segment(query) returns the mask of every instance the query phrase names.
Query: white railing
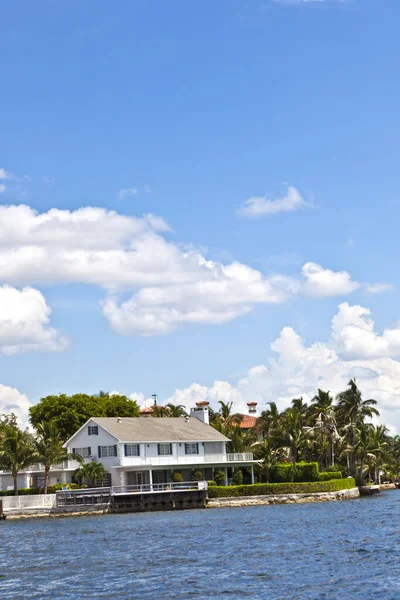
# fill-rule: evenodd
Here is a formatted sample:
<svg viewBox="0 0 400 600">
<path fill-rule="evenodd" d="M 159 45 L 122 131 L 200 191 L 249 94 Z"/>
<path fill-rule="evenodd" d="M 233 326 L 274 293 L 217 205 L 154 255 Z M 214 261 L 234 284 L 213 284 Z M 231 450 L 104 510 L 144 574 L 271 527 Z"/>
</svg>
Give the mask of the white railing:
<svg viewBox="0 0 400 600">
<path fill-rule="evenodd" d="M 56 464 L 51 465 L 51 471 L 65 470 L 68 469 L 73 470 L 78 469 L 81 465 L 80 461 L 73 460 L 64 461 Z M 35 472 L 40 471 L 38 472 L 44 471 L 44 464 L 40 463 L 32 465 L 25 470 L 28 472 Z"/>
<path fill-rule="evenodd" d="M 204 490 L 208 490 L 208 485 L 207 481 L 191 481 L 189 482 L 182 482 L 160 483 L 137 485 L 115 486 L 111 487 L 111 493 L 115 494 L 146 493 L 159 492 Z"/>
<path fill-rule="evenodd" d="M 51 508 L 55 506 L 56 496 L 55 494 L 48 494 L 46 495 L 30 495 L 12 496 L 8 496 L 2 497 L 3 506 L 3 510 L 11 510 L 29 508 Z"/>
<path fill-rule="evenodd" d="M 230 453 L 226 455 L 228 461 L 232 462 L 251 461 L 253 460 L 253 453 L 249 452 L 245 453 Z"/>
<path fill-rule="evenodd" d="M 181 456 L 179 455 L 147 457 L 120 457 L 120 466 L 126 467 L 129 466 L 167 466 L 171 465 L 175 466 L 194 465 L 200 465 L 206 463 L 218 463 L 218 464 L 230 462 L 246 462 L 253 460 L 253 453 L 236 453 L 234 454 L 216 454 L 194 455 L 187 455 Z"/>
</svg>

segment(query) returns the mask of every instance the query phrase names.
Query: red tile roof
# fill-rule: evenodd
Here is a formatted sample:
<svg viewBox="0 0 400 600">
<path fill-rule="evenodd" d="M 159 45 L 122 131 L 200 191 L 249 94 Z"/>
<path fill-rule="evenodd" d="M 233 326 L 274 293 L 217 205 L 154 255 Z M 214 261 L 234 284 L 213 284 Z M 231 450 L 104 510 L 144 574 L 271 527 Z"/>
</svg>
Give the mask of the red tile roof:
<svg viewBox="0 0 400 600">
<path fill-rule="evenodd" d="M 258 419 L 258 417 L 251 415 L 242 415 L 242 419 L 239 425 L 241 429 L 249 429 L 255 426 L 256 423 Z"/>
<path fill-rule="evenodd" d="M 145 408 L 140 411 L 140 414 L 150 414 L 154 413 L 153 405 Z"/>
</svg>

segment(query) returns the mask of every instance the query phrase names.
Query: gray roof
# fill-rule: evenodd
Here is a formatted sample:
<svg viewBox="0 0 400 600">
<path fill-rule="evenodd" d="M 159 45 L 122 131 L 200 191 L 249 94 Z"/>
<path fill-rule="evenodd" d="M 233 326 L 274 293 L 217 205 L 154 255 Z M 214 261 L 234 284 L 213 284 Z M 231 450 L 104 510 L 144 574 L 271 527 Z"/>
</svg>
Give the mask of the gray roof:
<svg viewBox="0 0 400 600">
<path fill-rule="evenodd" d="M 228 441 L 230 440 L 211 426 L 206 424 L 194 417 L 189 418 L 187 423 L 183 417 L 177 418 L 172 418 L 142 417 L 136 418 L 124 417 L 120 418 L 120 422 L 114 417 L 96 417 L 91 419 L 110 433 L 116 437 L 119 441 L 126 442 L 171 442 L 178 441 L 185 442 L 196 441 L 219 442 Z"/>
</svg>

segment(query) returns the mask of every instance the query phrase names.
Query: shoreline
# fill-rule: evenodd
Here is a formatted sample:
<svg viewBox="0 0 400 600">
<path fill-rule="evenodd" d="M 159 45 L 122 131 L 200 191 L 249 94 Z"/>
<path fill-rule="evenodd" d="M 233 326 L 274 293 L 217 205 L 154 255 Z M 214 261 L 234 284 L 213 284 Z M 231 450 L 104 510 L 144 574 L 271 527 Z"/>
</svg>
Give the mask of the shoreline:
<svg viewBox="0 0 400 600">
<path fill-rule="evenodd" d="M 217 508 L 229 507 L 252 506 L 277 504 L 297 504 L 346 500 L 360 498 L 360 493 L 358 487 L 342 490 L 332 492 L 321 492 L 293 494 L 268 495 L 216 498 L 208 499 L 207 508 Z"/>
</svg>

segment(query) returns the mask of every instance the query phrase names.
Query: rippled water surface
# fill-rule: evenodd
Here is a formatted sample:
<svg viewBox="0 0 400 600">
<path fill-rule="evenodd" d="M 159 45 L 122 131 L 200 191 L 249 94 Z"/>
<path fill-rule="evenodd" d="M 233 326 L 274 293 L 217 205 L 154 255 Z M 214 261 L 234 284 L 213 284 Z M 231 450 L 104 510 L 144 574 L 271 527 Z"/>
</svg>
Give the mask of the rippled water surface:
<svg viewBox="0 0 400 600">
<path fill-rule="evenodd" d="M 145 599 L 171 598 L 176 599 L 205 598 L 320 599 L 327 598 L 400 599 L 400 491 L 389 491 L 372 498 L 333 503 L 255 507 L 50 519 L 35 519 L 0 522 L 0 599 L 60 598 Z"/>
</svg>

